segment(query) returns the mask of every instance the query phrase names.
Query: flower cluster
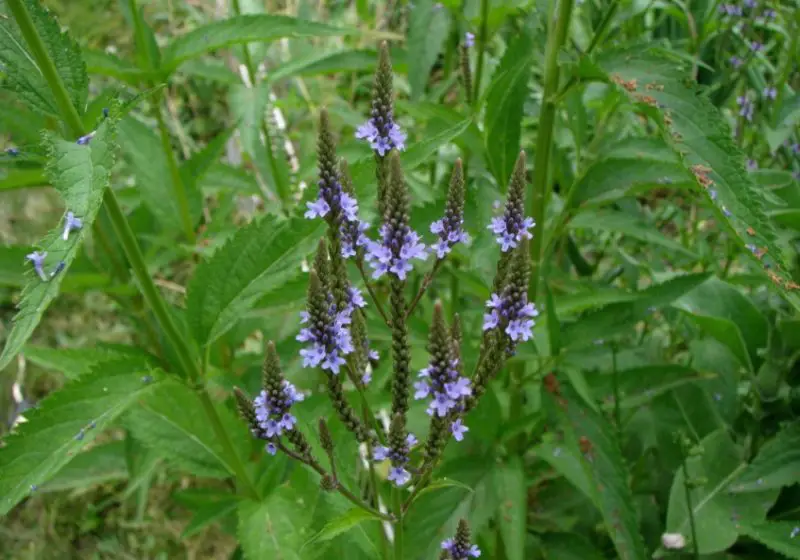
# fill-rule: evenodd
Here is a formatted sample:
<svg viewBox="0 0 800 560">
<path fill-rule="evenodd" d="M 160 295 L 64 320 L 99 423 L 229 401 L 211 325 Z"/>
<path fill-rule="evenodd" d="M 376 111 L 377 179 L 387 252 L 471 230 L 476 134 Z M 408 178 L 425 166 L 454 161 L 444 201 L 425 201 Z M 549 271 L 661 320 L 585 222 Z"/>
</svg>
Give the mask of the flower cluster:
<svg viewBox="0 0 800 560">
<path fill-rule="evenodd" d="M 365 259 L 373 270 L 373 278 L 377 279 L 387 273 L 393 274 L 400 279 L 404 280 L 413 267 L 409 261 L 413 259 L 425 260 L 428 255 L 425 244 L 421 242 L 419 235 L 406 225 L 393 226 L 391 223 L 380 226 L 381 242 L 368 241 Z"/>
<path fill-rule="evenodd" d="M 302 329 L 295 339 L 301 342 L 309 342 L 309 346 L 300 350 L 304 367 L 320 367 L 334 374 L 338 374 L 342 365 L 346 362 L 343 356 L 349 354 L 353 351 L 352 339 L 348 326 L 351 321 L 350 316 L 353 309 L 345 309 L 337 311 L 335 303 L 331 302 L 328 308 L 328 312 L 317 320 L 313 320 L 311 312 L 301 312 L 301 323 L 311 325 Z"/>
<path fill-rule="evenodd" d="M 284 379 L 281 383 L 278 390 L 262 390 L 254 401 L 255 415 L 259 430 L 253 430 L 253 435 L 262 439 L 270 440 L 265 449 L 269 454 L 275 455 L 277 448 L 274 441 L 286 431 L 293 430 L 297 420 L 290 412 L 291 405 L 304 399 L 304 394 L 296 389 L 294 385 Z"/>
<path fill-rule="evenodd" d="M 470 558 L 477 558 L 481 556 L 481 550 L 475 545 L 470 543 L 470 531 L 466 521 L 462 519 L 459 523 L 457 528 L 455 537 L 444 540 L 441 544 L 441 547 L 444 552 L 442 557 L 451 560 L 467 560 Z"/>
<path fill-rule="evenodd" d="M 470 48 L 474 46 L 475 40 L 475 36 L 474 34 L 470 32 L 466 32 L 464 38 L 464 45 L 466 48 Z"/>
<path fill-rule="evenodd" d="M 405 149 L 406 134 L 395 121 L 393 115 L 392 71 L 389 57 L 388 48 L 384 42 L 379 51 L 379 58 L 373 93 L 371 115 L 369 119 L 357 129 L 354 137 L 368 141 L 371 147 L 379 156 L 383 157 L 393 149 L 401 151 Z"/>
<path fill-rule="evenodd" d="M 483 331 L 490 330 L 502 326 L 504 331 L 512 341 L 528 341 L 532 336 L 532 330 L 535 324 L 534 318 L 538 316 L 538 311 L 533 303 L 527 302 L 527 297 L 510 297 L 506 295 L 500 296 L 492 293 L 490 300 L 485 304 L 490 311 L 484 314 Z"/>
<path fill-rule="evenodd" d="M 430 227 L 431 232 L 438 235 L 439 240 L 431 247 L 436 252 L 438 260 L 444 258 L 456 243 L 468 243 L 470 239 L 469 235 L 463 230 L 464 182 L 462 163 L 459 158 L 456 163 L 451 180 L 448 195 L 448 199 L 443 218 L 432 223 Z"/>
<path fill-rule="evenodd" d="M 401 487 L 408 483 L 411 478 L 411 474 L 405 467 L 409 460 L 409 456 L 410 448 L 417 444 L 418 441 L 415 435 L 408 433 L 402 446 L 396 446 L 392 448 L 380 445 L 375 447 L 373 451 L 373 459 L 378 462 L 386 460 L 390 460 L 392 465 L 387 478 L 397 486 Z"/>
<path fill-rule="evenodd" d="M 536 225 L 532 218 L 524 216 L 525 159 L 524 153 L 521 153 L 517 160 L 510 182 L 508 196 L 503 215 L 494 217 L 488 227 L 496 236 L 497 241 L 503 252 L 507 252 L 517 247 L 519 243 L 525 239 L 531 239 L 532 235 L 529 230 Z"/>
<path fill-rule="evenodd" d="M 437 360 L 432 360 L 427 367 L 419 371 L 418 376 L 420 380 L 414 384 L 415 392 L 414 398 L 418 400 L 432 397 L 426 412 L 429 416 L 445 417 L 452 411 L 458 411 L 462 400 L 472 394 L 470 380 L 460 375 L 458 369 L 459 359 L 453 358 L 447 363 L 441 363 Z"/>
<path fill-rule="evenodd" d="M 748 122 L 752 121 L 754 112 L 754 106 L 753 102 L 749 99 L 747 95 L 742 95 L 737 97 L 736 101 L 740 108 L 739 111 L 739 116 L 744 117 Z"/>
</svg>

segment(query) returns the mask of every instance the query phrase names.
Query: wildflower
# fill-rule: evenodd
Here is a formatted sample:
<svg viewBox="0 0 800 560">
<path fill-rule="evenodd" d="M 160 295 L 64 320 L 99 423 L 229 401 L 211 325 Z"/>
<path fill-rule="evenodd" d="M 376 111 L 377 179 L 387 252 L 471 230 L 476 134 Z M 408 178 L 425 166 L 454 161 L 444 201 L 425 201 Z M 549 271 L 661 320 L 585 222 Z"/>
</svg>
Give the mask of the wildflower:
<svg viewBox="0 0 800 560">
<path fill-rule="evenodd" d="M 770 99 L 775 100 L 777 96 L 777 91 L 775 87 L 772 87 L 768 86 L 763 89 L 763 94 L 764 98 L 768 100 Z"/>
<path fill-rule="evenodd" d="M 475 39 L 475 35 L 474 34 L 470 32 L 466 32 L 464 38 L 464 43 L 465 47 L 470 48 L 474 46 Z"/>
<path fill-rule="evenodd" d="M 390 460 L 392 465 L 387 478 L 397 486 L 401 487 L 408 483 L 411 478 L 411 474 L 405 467 L 409 460 L 409 456 L 410 447 L 417 443 L 417 438 L 412 434 L 404 434 L 403 420 L 401 415 L 399 414 L 394 417 L 391 425 L 389 439 L 390 447 L 379 445 L 373 449 L 373 460 L 378 462 L 386 460 Z"/>
<path fill-rule="evenodd" d="M 737 97 L 736 101 L 740 108 L 739 112 L 739 116 L 744 117 L 748 121 L 752 121 L 753 117 L 754 110 L 754 106 L 752 102 L 746 95 L 742 95 Z"/>
<path fill-rule="evenodd" d="M 58 262 L 55 268 L 50 274 L 50 278 L 54 277 L 61 272 L 66 268 L 66 264 L 63 260 Z"/>
<path fill-rule="evenodd" d="M 76 142 L 77 144 L 82 145 L 88 145 L 89 143 L 95 135 L 97 131 L 94 131 L 86 135 L 80 137 Z"/>
<path fill-rule="evenodd" d="M 662 536 L 662 544 L 664 548 L 677 550 L 684 548 L 686 543 L 683 535 L 679 533 L 664 533 Z"/>
<path fill-rule="evenodd" d="M 340 226 L 341 254 L 344 259 L 357 256 L 359 248 L 366 247 L 369 240 L 365 234 L 369 227 L 369 223 L 360 221 L 357 217 L 357 207 L 349 213 L 353 220 L 342 220 Z M 342 160 L 339 167 L 339 175 L 341 182 L 343 193 L 347 195 L 351 200 L 355 201 L 355 194 L 346 161 Z M 352 209 L 352 204 L 348 201 L 348 206 Z"/>
<path fill-rule="evenodd" d="M 758 169 L 758 165 L 756 161 L 752 159 L 748 159 L 746 166 L 747 170 L 749 171 L 753 171 Z"/>
<path fill-rule="evenodd" d="M 350 354 L 353 350 L 352 338 L 348 326 L 351 320 L 352 305 L 339 312 L 329 293 L 326 293 L 319 275 L 316 270 L 311 270 L 308 295 L 308 311 L 301 314 L 301 322 L 310 325 L 301 330 L 296 339 L 301 342 L 309 343 L 308 347 L 301 349 L 300 354 L 303 358 L 303 367 L 315 367 L 319 366 L 335 375 L 339 373 L 341 366 L 345 364 L 344 355 Z"/>
<path fill-rule="evenodd" d="M 485 306 L 491 310 L 484 314 L 483 330 L 499 329 L 507 335 L 512 349 L 519 340 L 526 341 L 533 337 L 532 330 L 535 324 L 534 319 L 539 313 L 534 304 L 527 301 L 528 256 L 524 245 L 517 250 L 515 258 L 512 262 L 508 280 L 501 294 L 493 293 Z"/>
<path fill-rule="evenodd" d="M 405 149 L 406 134 L 393 119 L 392 87 L 392 71 L 387 44 L 382 43 L 379 53 L 378 69 L 376 73 L 370 119 L 360 126 L 354 135 L 358 139 L 367 140 L 372 148 L 382 158 L 393 149 L 401 151 Z"/>
<path fill-rule="evenodd" d="M 469 236 L 463 229 L 464 183 L 463 170 L 460 158 L 456 163 L 452 175 L 444 217 L 432 223 L 429 231 L 438 235 L 439 241 L 432 246 L 436 252 L 438 260 L 444 258 L 456 243 L 466 243 L 470 240 Z"/>
<path fill-rule="evenodd" d="M 517 247 L 518 243 L 524 239 L 531 239 L 532 235 L 528 230 L 535 226 L 534 219 L 524 216 L 525 163 L 525 155 L 522 151 L 517 160 L 510 182 L 508 196 L 503 215 L 493 218 L 488 228 L 496 235 L 496 239 L 502 251 L 506 252 Z"/>
<path fill-rule="evenodd" d="M 756 7 L 758 5 L 757 4 L 756 0 L 744 0 L 744 4 L 746 8 L 752 9 Z"/>
<path fill-rule="evenodd" d="M 74 230 L 78 230 L 82 228 L 82 220 L 74 216 L 73 212 L 69 211 L 66 215 L 64 229 L 62 237 L 65 241 L 67 240 L 70 232 Z"/>
<path fill-rule="evenodd" d="M 723 206 L 722 209 L 723 214 L 727 217 L 731 217 L 732 215 L 732 213 L 727 207 Z"/>
<path fill-rule="evenodd" d="M 463 440 L 465 432 L 469 431 L 469 428 L 462 424 L 462 420 L 460 418 L 451 423 L 451 429 L 454 439 L 459 442 Z"/>
<path fill-rule="evenodd" d="M 477 558 L 481 556 L 481 550 L 475 545 L 470 543 L 470 533 L 468 525 L 466 521 L 462 519 L 459 522 L 456 532 L 455 537 L 444 540 L 441 544 L 442 550 L 446 551 L 447 555 L 442 557 L 454 560 L 467 560 L 470 558 Z"/>
<path fill-rule="evenodd" d="M 735 55 L 734 55 L 730 57 L 729 62 L 734 68 L 738 68 L 742 66 L 743 62 L 743 60 L 737 56 Z"/>
<path fill-rule="evenodd" d="M 392 274 L 401 280 L 405 279 L 408 273 L 413 268 L 409 261 L 413 259 L 425 260 L 428 255 L 425 245 L 420 241 L 420 236 L 409 227 L 408 205 L 409 205 L 407 188 L 403 178 L 398 155 L 395 151 L 390 161 L 390 180 L 388 198 L 388 207 L 384 222 L 380 229 L 381 243 L 370 241 L 367 247 L 366 259 L 373 270 L 373 278 L 378 278 L 387 273 Z"/>
<path fill-rule="evenodd" d="M 36 272 L 42 281 L 47 281 L 48 278 L 43 268 L 44 261 L 47 255 L 47 252 L 42 252 L 36 251 L 27 255 L 26 254 L 26 259 L 30 260 L 33 264 L 35 272 Z"/>
<path fill-rule="evenodd" d="M 750 49 L 754 52 L 758 52 L 762 50 L 764 46 L 763 44 L 758 41 L 752 41 L 750 45 Z"/>
<path fill-rule="evenodd" d="M 5 150 L 8 155 L 14 157 L 19 155 L 19 150 L 16 148 L 10 147 Z"/>
<path fill-rule="evenodd" d="M 764 11 L 763 16 L 766 19 L 773 19 L 777 17 L 777 12 L 773 9 L 768 9 Z"/>
</svg>

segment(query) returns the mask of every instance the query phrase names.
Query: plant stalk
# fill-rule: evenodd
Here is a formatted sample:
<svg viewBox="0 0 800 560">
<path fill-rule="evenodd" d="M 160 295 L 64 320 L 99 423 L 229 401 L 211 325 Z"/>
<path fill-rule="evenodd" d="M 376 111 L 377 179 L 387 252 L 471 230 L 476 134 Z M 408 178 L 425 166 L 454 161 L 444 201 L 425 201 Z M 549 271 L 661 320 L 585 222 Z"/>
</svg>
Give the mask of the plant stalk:
<svg viewBox="0 0 800 560">
<path fill-rule="evenodd" d="M 196 242 L 196 237 L 189 207 L 186 187 L 173 151 L 168 130 L 161 111 L 161 102 L 164 96 L 159 92 L 156 98 L 154 111 L 158 126 L 163 151 L 165 155 L 170 173 L 173 190 L 175 198 L 178 204 L 178 209 L 182 226 L 187 240 L 192 244 Z"/>
<path fill-rule="evenodd" d="M 403 517 L 404 513 L 402 503 L 401 491 L 397 488 L 393 488 L 392 490 L 395 514 L 396 518 L 394 525 L 394 560 L 403 560 L 403 541 L 404 537 L 403 530 Z"/>
<path fill-rule="evenodd" d="M 544 85 L 533 171 L 531 214 L 535 222 L 535 234 L 531 242 L 531 259 L 532 265 L 530 285 L 530 300 L 536 302 L 541 266 L 543 236 L 542 231 L 546 215 L 546 206 L 550 194 L 549 175 L 550 151 L 556 114 L 556 96 L 558 92 L 559 76 L 558 54 L 565 42 L 569 30 L 569 26 L 574 0 L 559 0 L 554 21 L 551 22 L 545 54 Z"/>
<path fill-rule="evenodd" d="M 480 26 L 478 40 L 479 49 L 477 63 L 474 85 L 474 92 L 472 98 L 474 103 L 478 103 L 483 71 L 488 31 L 488 22 L 489 0 L 481 0 L 480 8 L 481 14 Z"/>
<path fill-rule="evenodd" d="M 700 560 L 700 555 L 698 546 L 697 533 L 692 502 L 689 475 L 686 456 L 684 452 L 684 455 L 682 465 L 684 476 L 684 484 L 685 496 L 690 524 L 690 528 L 692 537 L 692 543 L 693 555 L 696 560 Z"/>
</svg>

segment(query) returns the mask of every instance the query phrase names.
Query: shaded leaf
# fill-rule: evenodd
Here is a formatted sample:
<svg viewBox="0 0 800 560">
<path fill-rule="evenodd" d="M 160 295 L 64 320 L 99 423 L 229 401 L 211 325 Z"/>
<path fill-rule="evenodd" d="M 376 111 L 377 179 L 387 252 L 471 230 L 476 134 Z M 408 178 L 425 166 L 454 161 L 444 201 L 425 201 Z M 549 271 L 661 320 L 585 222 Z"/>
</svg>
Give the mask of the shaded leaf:
<svg viewBox="0 0 800 560">
<path fill-rule="evenodd" d="M 732 490 L 736 492 L 750 492 L 778 488 L 798 483 L 800 470 L 800 423 L 796 422 L 781 431 L 773 438 L 763 445 L 751 463 L 736 480 Z"/>
<path fill-rule="evenodd" d="M 788 558 L 795 559 L 800 559 L 800 530 L 796 521 L 774 521 L 763 523 L 753 524 L 743 523 L 740 528 L 741 533 L 761 543 L 768 548 L 783 555 Z"/>
<path fill-rule="evenodd" d="M 303 545 L 305 547 L 315 545 L 316 543 L 328 541 L 354 528 L 365 521 L 379 521 L 381 519 L 370 512 L 360 508 L 351 508 L 343 514 L 331 520 L 316 534 Z"/>
<path fill-rule="evenodd" d="M 98 346 L 94 348 L 53 348 L 40 346 L 26 345 L 24 349 L 24 353 L 27 360 L 41 367 L 63 373 L 68 378 L 75 378 L 88 373 L 100 363 L 113 361 L 117 362 L 126 361 L 130 366 L 132 370 L 146 370 L 156 365 L 156 359 L 140 348 L 118 345 Z"/>
<path fill-rule="evenodd" d="M 411 93 L 411 100 L 416 101 L 424 94 L 431 70 L 443 47 L 450 28 L 450 16 L 448 11 L 434 6 L 434 2 L 430 0 L 421 0 L 414 3 L 414 9 L 410 11 L 407 42 L 408 54 L 408 76 Z"/>
<path fill-rule="evenodd" d="M 4 474 L 0 480 L 0 515 L 4 515 L 22 499 L 51 478 L 83 448 L 89 444 L 122 413 L 141 398 L 149 394 L 161 385 L 161 376 L 155 371 L 146 372 L 131 370 L 129 364 L 125 361 L 118 363 L 111 362 L 76 381 L 70 383 L 50 395 L 35 408 L 26 413 L 27 422 L 20 424 L 15 432 L 5 438 L 0 458 L 0 470 Z"/>
<path fill-rule="evenodd" d="M 75 455 L 73 459 L 62 468 L 47 482 L 37 490 L 45 492 L 83 489 L 100 484 L 119 481 L 127 479 L 129 474 L 125 458 L 125 441 L 113 441 L 92 447 Z"/>
<path fill-rule="evenodd" d="M 311 504 L 304 504 L 303 498 L 290 487 L 284 486 L 279 488 L 262 502 L 244 501 L 239 505 L 239 514 L 238 537 L 246 558 L 250 560 L 274 559 L 279 560 L 302 560 L 299 551 L 307 532 L 312 512 Z"/>
<path fill-rule="evenodd" d="M 510 560 L 525 560 L 525 550 L 527 510 L 527 491 L 522 463 L 519 457 L 514 456 L 509 458 L 508 462 L 497 467 L 493 474 L 498 493 L 500 504 L 497 518 L 506 558 Z"/>
</svg>

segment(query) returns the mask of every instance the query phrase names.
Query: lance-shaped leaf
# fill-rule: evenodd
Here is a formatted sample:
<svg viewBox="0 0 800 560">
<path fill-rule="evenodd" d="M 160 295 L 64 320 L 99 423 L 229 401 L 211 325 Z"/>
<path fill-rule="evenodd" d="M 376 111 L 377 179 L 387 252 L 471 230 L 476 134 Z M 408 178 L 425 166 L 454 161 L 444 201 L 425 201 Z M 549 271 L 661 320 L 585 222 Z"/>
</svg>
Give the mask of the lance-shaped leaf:
<svg viewBox="0 0 800 560">
<path fill-rule="evenodd" d="M 273 216 L 243 227 L 229 242 L 213 254 L 211 258 L 199 265 L 188 288 L 187 309 L 187 318 L 197 342 L 201 347 L 214 341 L 234 325 L 252 306 L 257 299 L 301 273 L 300 263 L 313 249 L 322 234 L 323 226 L 319 221 L 299 219 L 281 221 Z"/>
<path fill-rule="evenodd" d="M 768 548 L 779 553 L 788 558 L 800 560 L 800 524 L 795 521 L 784 521 L 780 522 L 769 522 L 753 524 L 744 523 L 740 527 L 740 532 L 745 535 L 759 542 Z"/>
<path fill-rule="evenodd" d="M 4 3 L 0 7 L 2 25 L 0 25 L 0 58 L 5 76 L 4 87 L 13 91 L 29 106 L 38 112 L 55 116 L 61 115 L 53 95 L 34 59 L 24 46 L 26 43 Z M 72 103 L 79 113 L 84 113 L 88 91 L 88 77 L 78 44 L 62 31 L 60 26 L 51 13 L 44 9 L 37 0 L 24 0 L 24 4 L 65 87 Z"/>
<path fill-rule="evenodd" d="M 356 30 L 341 28 L 327 24 L 280 15 L 254 14 L 238 16 L 201 26 L 171 42 L 163 52 L 162 61 L 162 70 L 169 72 L 173 71 L 184 61 L 227 46 L 252 42 L 267 42 L 286 37 L 301 38 L 336 36 L 360 33 Z"/>
<path fill-rule="evenodd" d="M 111 116 L 103 122 L 87 146 L 47 136 L 45 140 L 48 151 L 48 171 L 52 184 L 63 197 L 66 209 L 82 221 L 82 228 L 71 231 L 67 240 L 63 239 L 63 223 L 49 233 L 39 245 L 47 254 L 42 266 L 46 281 L 34 274 L 23 291 L 18 313 L 0 358 L 0 371 L 20 351 L 40 320 L 45 310 L 58 294 L 60 286 L 91 227 L 101 206 L 104 190 L 109 184 L 110 172 L 114 159 L 115 116 Z"/>
<path fill-rule="evenodd" d="M 425 91 L 430 73 L 442 49 L 450 29 L 450 16 L 448 10 L 442 9 L 431 0 L 421 0 L 415 3 L 414 8 L 410 13 L 408 32 L 408 74 L 412 101 L 418 100 Z"/>
<path fill-rule="evenodd" d="M 0 454 L 0 515 L 4 515 L 21 500 L 51 478 L 81 450 L 89 444 L 124 411 L 161 384 L 161 375 L 155 371 L 139 371 L 126 360 L 106 363 L 98 369 L 48 396 L 39 406 L 25 414 L 27 422 L 20 424 L 16 432 L 6 438 Z"/>
<path fill-rule="evenodd" d="M 761 447 L 758 454 L 735 482 L 732 488 L 733 492 L 747 492 L 760 491 L 795 484 L 800 478 L 800 422 L 795 422 L 779 432 L 776 436 Z"/>
</svg>

